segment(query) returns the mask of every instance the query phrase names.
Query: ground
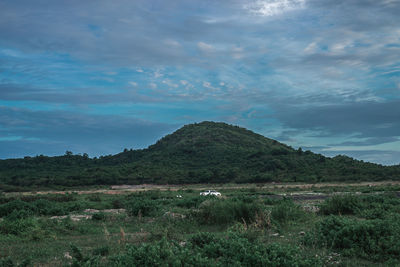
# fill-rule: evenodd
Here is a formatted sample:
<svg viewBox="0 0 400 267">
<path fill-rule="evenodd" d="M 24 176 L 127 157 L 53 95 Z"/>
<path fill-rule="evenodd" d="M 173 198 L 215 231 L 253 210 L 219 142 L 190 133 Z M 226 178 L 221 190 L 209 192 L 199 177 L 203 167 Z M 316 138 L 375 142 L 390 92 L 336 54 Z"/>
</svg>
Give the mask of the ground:
<svg viewBox="0 0 400 267">
<path fill-rule="evenodd" d="M 156 247 L 165 242 L 170 242 L 176 255 L 186 255 L 183 260 L 177 256 L 174 260 L 189 263 L 188 255 L 200 255 L 193 261 L 206 261 L 210 265 L 228 265 L 226 252 L 218 250 L 219 256 L 213 259 L 216 247 L 207 248 L 195 246 L 197 235 L 209 234 L 219 249 L 225 248 L 224 238 L 236 239 L 240 246 L 261 246 L 262 251 L 279 250 L 281 245 L 283 250 L 293 249 L 293 259 L 273 258 L 274 262 L 298 262 L 300 266 L 310 264 L 319 265 L 352 266 L 357 264 L 363 266 L 396 265 L 400 249 L 396 232 L 400 229 L 397 223 L 400 213 L 399 182 L 385 181 L 380 182 L 345 183 L 288 184 L 166 185 L 113 186 L 101 189 L 58 191 L 16 192 L 1 193 L 0 200 L 0 255 L 3 266 L 6 262 L 39 266 L 82 265 L 115 265 L 118 260 L 128 261 L 136 260 L 135 255 L 150 248 L 145 245 Z M 347 239 L 336 243 L 332 239 L 342 238 L 342 232 L 335 233 L 333 238 L 324 232 L 325 224 L 334 229 L 346 229 Z M 223 193 L 221 198 L 199 196 L 200 191 L 213 189 Z M 246 265 L 248 258 L 244 256 L 237 259 L 239 265 Z M 369 229 L 367 239 L 356 239 L 363 234 L 364 229 Z M 393 228 L 383 233 L 381 225 L 388 225 Z M 267 260 L 265 255 L 253 260 Z M 382 236 L 393 235 L 390 240 Z M 168 262 L 168 257 L 161 260 Z M 392 247 L 390 252 L 386 246 Z M 356 234 L 351 236 L 353 230 Z"/>
</svg>

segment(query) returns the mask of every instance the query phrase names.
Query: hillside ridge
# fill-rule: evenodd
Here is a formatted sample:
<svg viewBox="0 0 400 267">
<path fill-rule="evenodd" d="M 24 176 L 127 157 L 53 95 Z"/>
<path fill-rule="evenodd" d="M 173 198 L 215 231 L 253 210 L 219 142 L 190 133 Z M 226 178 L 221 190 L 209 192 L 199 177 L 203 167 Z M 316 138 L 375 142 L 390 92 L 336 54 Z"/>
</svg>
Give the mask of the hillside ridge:
<svg viewBox="0 0 400 267">
<path fill-rule="evenodd" d="M 44 156 L 28 157 L 17 159 L 0 160 L 0 189 L 7 190 L 30 187 L 47 187 L 116 184 L 137 184 L 144 183 L 167 184 L 204 183 L 227 183 L 270 182 L 274 181 L 285 182 L 355 181 L 400 179 L 400 166 L 387 166 L 355 160 L 346 156 L 339 156 L 331 158 L 308 151 L 297 150 L 287 145 L 253 132 L 244 128 L 220 122 L 205 122 L 190 124 L 184 126 L 172 133 L 165 136 L 152 145 L 145 149 L 135 150 L 125 150 L 119 154 L 93 158 L 69 153 L 62 156 L 50 157 Z"/>
</svg>

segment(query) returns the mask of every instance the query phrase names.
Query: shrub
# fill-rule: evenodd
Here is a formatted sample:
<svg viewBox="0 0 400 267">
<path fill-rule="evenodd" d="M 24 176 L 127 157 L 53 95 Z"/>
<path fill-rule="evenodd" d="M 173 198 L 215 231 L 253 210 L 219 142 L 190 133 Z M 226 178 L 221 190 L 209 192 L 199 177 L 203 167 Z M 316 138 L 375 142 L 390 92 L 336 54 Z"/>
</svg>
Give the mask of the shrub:
<svg viewBox="0 0 400 267">
<path fill-rule="evenodd" d="M 289 200 L 283 200 L 273 207 L 271 211 L 271 219 L 274 224 L 279 225 L 285 225 L 291 222 L 302 220 L 306 218 L 306 213 L 300 206 L 295 204 L 293 201 Z"/>
<path fill-rule="evenodd" d="M 143 244 L 139 246 L 128 246 L 126 252 L 115 257 L 111 258 L 110 266 L 320 266 L 321 262 L 317 259 L 304 257 L 299 249 L 290 246 L 277 244 L 266 245 L 262 244 L 255 244 L 240 236 L 232 233 L 219 237 L 209 233 L 200 233 L 193 236 L 182 246 L 174 242 L 169 242 L 164 239 L 152 244 Z"/>
<path fill-rule="evenodd" d="M 0 205 L 0 217 L 4 217 L 10 214 L 15 211 L 23 210 L 27 211 L 31 211 L 35 208 L 29 203 L 27 203 L 20 200 L 13 200 L 13 201 Z"/>
<path fill-rule="evenodd" d="M 6 217 L 3 221 L 0 222 L 0 233 L 6 235 L 10 235 L 23 236 L 30 232 L 32 232 L 34 229 L 39 227 L 37 221 L 33 218 L 32 217 L 26 218 L 18 218 L 20 219 L 10 218 Z"/>
<path fill-rule="evenodd" d="M 320 212 L 323 214 L 327 215 L 334 214 L 332 215 L 347 214 L 355 214 L 360 208 L 362 204 L 359 197 L 352 195 L 344 195 L 342 196 L 334 196 L 324 201 L 320 208 Z"/>
<path fill-rule="evenodd" d="M 110 249 L 109 246 L 104 246 L 94 249 L 92 254 L 95 255 L 106 256 L 110 253 Z"/>
<path fill-rule="evenodd" d="M 195 196 L 193 197 L 187 197 L 180 199 L 176 200 L 176 206 L 184 208 L 197 208 L 204 200 L 204 196 Z"/>
<path fill-rule="evenodd" d="M 92 216 L 92 220 L 100 221 L 104 221 L 106 218 L 106 214 L 102 212 L 97 212 L 99 213 L 94 213 Z"/>
<path fill-rule="evenodd" d="M 63 207 L 63 206 L 56 202 L 52 202 L 45 199 L 38 199 L 32 203 L 35 214 L 40 215 L 62 215 L 66 213 L 66 212 Z"/>
<path fill-rule="evenodd" d="M 112 206 L 115 210 L 116 209 L 124 208 L 124 204 L 123 201 L 122 201 L 119 199 L 114 199 L 112 202 Z"/>
<path fill-rule="evenodd" d="M 200 205 L 200 210 L 196 213 L 194 215 L 200 223 L 204 224 L 208 224 L 225 225 L 237 221 L 241 222 L 245 221 L 248 223 L 252 222 L 256 218 L 257 214 L 263 212 L 261 206 L 255 202 L 251 203 L 247 203 L 243 201 L 231 199 L 216 199 L 214 200 L 208 200 L 204 202 Z"/>
<path fill-rule="evenodd" d="M 0 259 L 0 267 L 13 267 L 15 266 L 11 258 L 7 257 L 8 258 L 4 258 Z"/>
<path fill-rule="evenodd" d="M 87 200 L 95 202 L 101 202 L 101 199 L 100 194 L 96 193 L 97 194 L 92 194 L 86 197 Z"/>
<path fill-rule="evenodd" d="M 358 209 L 357 215 L 369 219 L 376 219 L 390 217 L 391 214 L 395 213 L 400 214 L 400 200 L 397 196 L 390 194 L 382 194 L 380 195 L 370 195 L 362 197 L 360 199 L 362 203 L 362 208 Z"/>
<path fill-rule="evenodd" d="M 152 200 L 144 198 L 138 198 L 132 200 L 126 204 L 126 208 L 129 215 L 133 216 L 137 216 L 140 214 L 143 216 L 148 216 L 152 214 L 156 209 L 158 205 L 157 204 L 155 200 Z"/>
<path fill-rule="evenodd" d="M 14 211 L 7 215 L 5 218 L 10 221 L 32 217 L 33 215 L 32 211 L 28 210 L 14 210 Z"/>
<path fill-rule="evenodd" d="M 400 254 L 400 225 L 399 216 L 393 217 L 389 219 L 382 220 L 378 219 L 374 220 L 363 220 L 353 219 L 331 215 L 316 226 L 313 232 L 308 233 L 305 237 L 305 243 L 309 245 L 323 246 L 343 251 L 343 254 L 351 256 L 357 255 L 368 259 L 377 260 L 386 260 L 392 258 L 398 258 Z"/>
</svg>

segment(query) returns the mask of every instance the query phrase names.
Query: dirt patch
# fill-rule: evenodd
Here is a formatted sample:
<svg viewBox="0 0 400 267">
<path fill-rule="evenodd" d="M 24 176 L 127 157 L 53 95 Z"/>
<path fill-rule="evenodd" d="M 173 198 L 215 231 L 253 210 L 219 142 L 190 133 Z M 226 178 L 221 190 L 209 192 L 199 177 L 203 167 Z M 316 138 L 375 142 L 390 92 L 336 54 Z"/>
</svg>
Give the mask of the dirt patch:
<svg viewBox="0 0 400 267">
<path fill-rule="evenodd" d="M 53 216 L 49 218 L 53 220 L 55 219 L 59 220 L 66 219 L 69 217 L 72 221 L 81 221 L 82 219 L 89 220 L 87 219 L 92 219 L 92 215 L 65 215 L 61 216 Z"/>
<path fill-rule="evenodd" d="M 102 210 L 92 209 L 85 209 L 84 212 L 87 213 L 91 214 L 96 213 L 102 212 L 105 213 L 117 214 L 126 213 L 126 210 L 124 209 L 106 209 Z"/>
<path fill-rule="evenodd" d="M 49 218 L 53 220 L 55 219 L 60 220 L 67 219 L 68 217 L 73 221 L 79 221 L 85 219 L 85 220 L 92 219 L 92 215 L 96 213 L 103 212 L 101 213 L 120 214 L 126 213 L 126 210 L 124 209 L 106 209 L 102 210 L 92 209 L 85 209 L 83 212 L 87 214 L 74 214 L 58 216 L 53 216 Z"/>
<path fill-rule="evenodd" d="M 77 190 L 59 191 L 49 191 L 27 192 L 22 193 L 14 192 L 5 193 L 8 195 L 13 195 L 17 194 L 28 195 L 55 194 L 70 194 L 75 193 L 80 195 L 83 194 L 97 194 L 97 193 L 114 195 L 151 190 L 170 191 L 174 191 L 190 189 L 197 190 L 207 190 L 211 188 L 215 190 L 232 189 L 247 189 L 255 188 L 263 190 L 271 190 L 269 191 L 284 189 L 297 188 L 307 190 L 311 190 L 316 188 L 331 187 L 361 186 L 370 187 L 381 186 L 400 185 L 400 181 L 380 181 L 378 182 L 370 182 L 348 183 L 315 183 L 311 184 L 289 183 L 280 183 L 250 184 L 245 184 L 237 185 L 233 184 L 221 185 L 208 185 L 196 184 L 174 185 L 155 185 L 151 184 L 133 185 L 116 185 L 110 186 L 110 189 Z"/>
</svg>

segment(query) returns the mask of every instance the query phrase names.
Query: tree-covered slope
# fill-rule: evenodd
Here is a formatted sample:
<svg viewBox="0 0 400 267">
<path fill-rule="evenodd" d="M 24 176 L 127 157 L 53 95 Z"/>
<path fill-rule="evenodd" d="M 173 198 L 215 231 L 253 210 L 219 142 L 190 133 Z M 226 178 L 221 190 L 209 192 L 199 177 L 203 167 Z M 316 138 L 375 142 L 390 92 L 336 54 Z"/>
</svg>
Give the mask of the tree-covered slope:
<svg viewBox="0 0 400 267">
<path fill-rule="evenodd" d="M 53 157 L 40 156 L 21 159 L 0 160 L 0 183 L 3 188 L 11 186 L 22 187 L 63 185 L 68 186 L 102 184 L 143 183 L 202 183 L 247 182 L 293 181 L 315 182 L 320 181 L 375 180 L 400 179 L 400 166 L 384 166 L 355 160 L 345 156 L 340 156 L 329 158 L 308 151 L 296 150 L 288 146 L 245 129 L 223 123 L 206 122 L 185 126 L 173 133 L 164 137 L 155 144 L 146 149 L 140 150 L 126 150 L 116 155 L 91 159 L 86 156 L 67 154 L 63 156 Z"/>
</svg>

